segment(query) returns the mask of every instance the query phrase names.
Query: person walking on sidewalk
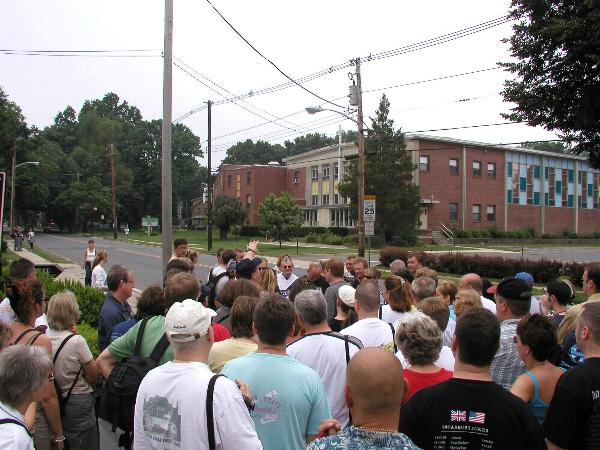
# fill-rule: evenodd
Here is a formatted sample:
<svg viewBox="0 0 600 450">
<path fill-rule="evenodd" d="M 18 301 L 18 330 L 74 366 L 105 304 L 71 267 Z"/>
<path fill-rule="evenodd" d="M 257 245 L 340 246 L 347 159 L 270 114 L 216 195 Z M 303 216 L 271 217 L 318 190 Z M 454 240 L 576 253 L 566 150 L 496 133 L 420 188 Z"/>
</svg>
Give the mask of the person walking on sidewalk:
<svg viewBox="0 0 600 450">
<path fill-rule="evenodd" d="M 91 286 L 92 267 L 92 263 L 94 262 L 96 256 L 96 252 L 94 240 L 91 238 L 88 242 L 88 247 L 83 250 L 83 262 L 82 267 L 85 271 L 84 284 L 87 286 Z"/>
<path fill-rule="evenodd" d="M 33 250 L 35 239 L 35 235 L 33 229 L 34 228 L 30 228 L 28 233 L 27 234 L 27 239 L 30 246 L 30 249 Z"/>
</svg>

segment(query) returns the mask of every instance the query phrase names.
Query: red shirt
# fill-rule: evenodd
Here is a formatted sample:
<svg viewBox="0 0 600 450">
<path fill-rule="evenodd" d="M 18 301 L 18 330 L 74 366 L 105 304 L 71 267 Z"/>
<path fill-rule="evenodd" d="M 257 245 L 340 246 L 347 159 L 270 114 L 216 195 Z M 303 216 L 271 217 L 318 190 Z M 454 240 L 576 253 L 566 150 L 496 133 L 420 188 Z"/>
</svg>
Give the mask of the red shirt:
<svg viewBox="0 0 600 450">
<path fill-rule="evenodd" d="M 404 396 L 402 402 L 402 406 L 418 391 L 424 388 L 434 385 L 452 378 L 453 372 L 447 370 L 442 368 L 439 371 L 431 373 L 427 373 L 415 372 L 409 368 L 404 370 L 404 378 L 409 382 L 409 387 Z"/>
<path fill-rule="evenodd" d="M 230 338 L 231 336 L 227 328 L 224 326 L 216 323 L 212 325 L 214 337 L 214 341 L 217 342 L 225 340 Z"/>
</svg>

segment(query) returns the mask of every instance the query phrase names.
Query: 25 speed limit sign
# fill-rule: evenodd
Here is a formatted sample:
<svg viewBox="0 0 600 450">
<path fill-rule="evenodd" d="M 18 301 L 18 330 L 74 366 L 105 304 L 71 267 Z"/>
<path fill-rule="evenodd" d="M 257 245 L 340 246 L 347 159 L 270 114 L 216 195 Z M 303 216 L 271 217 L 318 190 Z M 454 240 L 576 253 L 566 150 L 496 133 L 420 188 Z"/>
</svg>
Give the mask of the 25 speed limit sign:
<svg viewBox="0 0 600 450">
<path fill-rule="evenodd" d="M 364 222 L 375 222 L 376 206 L 376 197 L 372 195 L 365 195 L 364 198 Z"/>
</svg>

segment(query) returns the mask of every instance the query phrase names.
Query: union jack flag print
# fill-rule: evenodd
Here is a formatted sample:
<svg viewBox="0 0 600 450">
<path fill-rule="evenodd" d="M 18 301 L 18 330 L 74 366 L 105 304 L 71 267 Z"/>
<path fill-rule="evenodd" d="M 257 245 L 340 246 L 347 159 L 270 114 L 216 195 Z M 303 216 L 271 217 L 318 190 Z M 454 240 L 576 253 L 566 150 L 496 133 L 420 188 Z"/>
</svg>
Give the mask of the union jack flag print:
<svg viewBox="0 0 600 450">
<path fill-rule="evenodd" d="M 484 424 L 485 422 L 485 413 L 479 412 L 469 411 L 468 422 L 473 423 Z"/>
<path fill-rule="evenodd" d="M 456 410 L 451 410 L 450 418 L 451 422 L 466 422 L 467 416 L 466 411 Z"/>
</svg>

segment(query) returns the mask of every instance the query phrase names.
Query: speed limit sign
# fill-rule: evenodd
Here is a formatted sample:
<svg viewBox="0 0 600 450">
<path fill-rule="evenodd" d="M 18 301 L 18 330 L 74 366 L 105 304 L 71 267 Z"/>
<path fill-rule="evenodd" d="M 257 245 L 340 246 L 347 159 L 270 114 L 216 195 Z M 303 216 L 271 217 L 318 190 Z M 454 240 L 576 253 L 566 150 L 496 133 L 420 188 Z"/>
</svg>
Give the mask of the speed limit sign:
<svg viewBox="0 0 600 450">
<path fill-rule="evenodd" d="M 364 222 L 375 222 L 376 204 L 376 196 L 372 195 L 365 195 L 364 198 Z"/>
</svg>

